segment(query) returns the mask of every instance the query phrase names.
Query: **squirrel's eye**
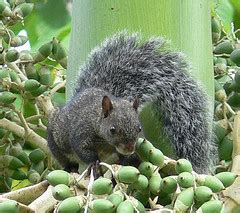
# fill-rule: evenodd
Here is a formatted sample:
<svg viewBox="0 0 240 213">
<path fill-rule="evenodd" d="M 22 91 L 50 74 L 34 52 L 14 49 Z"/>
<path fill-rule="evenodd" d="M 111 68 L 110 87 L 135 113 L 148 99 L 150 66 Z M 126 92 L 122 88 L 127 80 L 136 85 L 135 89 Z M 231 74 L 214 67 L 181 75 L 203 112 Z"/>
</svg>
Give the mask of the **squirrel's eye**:
<svg viewBox="0 0 240 213">
<path fill-rule="evenodd" d="M 116 132 L 116 128 L 113 126 L 111 127 L 110 128 L 110 132 L 113 134 L 117 133 Z"/>
<path fill-rule="evenodd" d="M 142 128 L 140 125 L 138 128 L 139 133 L 140 131 L 141 133 Z"/>
</svg>

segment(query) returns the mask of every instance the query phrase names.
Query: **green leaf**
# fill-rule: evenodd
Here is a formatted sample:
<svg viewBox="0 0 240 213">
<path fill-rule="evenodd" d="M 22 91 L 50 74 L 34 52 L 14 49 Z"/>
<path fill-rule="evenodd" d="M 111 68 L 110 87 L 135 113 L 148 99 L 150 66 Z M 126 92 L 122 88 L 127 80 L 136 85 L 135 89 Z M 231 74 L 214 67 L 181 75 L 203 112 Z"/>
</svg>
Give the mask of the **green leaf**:
<svg viewBox="0 0 240 213">
<path fill-rule="evenodd" d="M 227 33 L 231 32 L 231 24 L 233 21 L 234 13 L 234 9 L 232 5 L 229 0 L 215 0 L 216 6 L 216 12 L 222 22 L 224 29 Z"/>
<path fill-rule="evenodd" d="M 35 51 L 44 43 L 51 40 L 53 37 L 57 37 L 58 39 L 62 41 L 63 45 L 68 49 L 68 45 L 70 33 L 70 16 L 67 10 L 67 5 L 66 1 L 62 0 L 49 0 L 44 2 L 46 3 L 40 2 L 36 2 L 33 13 L 26 19 L 25 24 L 28 34 L 32 50 Z"/>
</svg>

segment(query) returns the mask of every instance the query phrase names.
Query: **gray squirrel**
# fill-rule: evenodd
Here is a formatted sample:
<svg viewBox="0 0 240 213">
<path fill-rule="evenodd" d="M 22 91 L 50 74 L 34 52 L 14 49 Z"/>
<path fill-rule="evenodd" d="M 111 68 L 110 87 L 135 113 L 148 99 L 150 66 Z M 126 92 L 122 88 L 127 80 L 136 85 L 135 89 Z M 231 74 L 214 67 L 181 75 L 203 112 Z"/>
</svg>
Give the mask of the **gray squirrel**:
<svg viewBox="0 0 240 213">
<path fill-rule="evenodd" d="M 190 66 L 182 53 L 168 50 L 166 46 L 166 40 L 160 37 L 152 37 L 144 42 L 138 33 L 131 34 L 121 32 L 105 40 L 100 46 L 93 49 L 86 62 L 81 68 L 73 96 L 65 106 L 54 111 L 49 119 L 48 132 L 48 143 L 51 151 L 61 165 L 68 169 L 77 165 L 82 162 L 91 163 L 99 159 L 99 151 L 106 150 L 117 153 L 120 159 L 124 159 L 128 155 L 132 154 L 141 129 L 138 112 L 141 107 L 148 103 L 152 103 L 156 116 L 163 121 L 163 131 L 169 139 L 177 157 L 189 159 L 197 172 L 204 172 L 208 171 L 212 156 L 216 153 L 212 140 L 207 107 L 207 99 L 200 87 L 189 75 Z"/>
</svg>

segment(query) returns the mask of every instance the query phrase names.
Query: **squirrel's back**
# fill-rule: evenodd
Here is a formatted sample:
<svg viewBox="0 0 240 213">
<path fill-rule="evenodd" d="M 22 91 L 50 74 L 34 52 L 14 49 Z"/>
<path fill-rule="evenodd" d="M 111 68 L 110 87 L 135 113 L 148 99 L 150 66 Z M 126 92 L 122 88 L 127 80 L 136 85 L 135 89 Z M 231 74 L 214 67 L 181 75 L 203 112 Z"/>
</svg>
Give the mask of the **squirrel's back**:
<svg viewBox="0 0 240 213">
<path fill-rule="evenodd" d="M 209 118 L 206 97 L 198 85 L 189 75 L 190 68 L 183 54 L 178 52 L 169 51 L 166 46 L 166 41 L 162 38 L 152 38 L 143 42 L 138 34 L 129 35 L 124 32 L 118 34 L 107 40 L 91 52 L 86 63 L 81 67 L 79 79 L 76 84 L 75 95 L 87 88 L 93 87 L 102 89 L 118 97 L 128 98 L 130 100 L 134 100 L 137 96 L 142 104 L 149 102 L 153 103 L 156 115 L 162 120 L 164 133 L 169 138 L 178 157 L 188 158 L 192 163 L 195 169 L 201 172 L 205 172 L 209 166 L 213 153 L 215 154 L 216 150 L 211 139 L 211 129 L 209 123 Z"/>
</svg>

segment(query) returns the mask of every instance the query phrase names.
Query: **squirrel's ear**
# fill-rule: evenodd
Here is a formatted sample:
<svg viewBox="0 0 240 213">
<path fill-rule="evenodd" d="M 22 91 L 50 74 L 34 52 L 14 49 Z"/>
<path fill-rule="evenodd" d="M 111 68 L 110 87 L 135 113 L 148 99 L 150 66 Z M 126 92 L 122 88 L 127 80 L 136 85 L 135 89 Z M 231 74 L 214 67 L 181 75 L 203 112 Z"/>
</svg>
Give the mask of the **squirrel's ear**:
<svg viewBox="0 0 240 213">
<path fill-rule="evenodd" d="M 112 103 L 109 97 L 108 96 L 104 96 L 102 102 L 102 108 L 104 116 L 104 118 L 108 117 L 108 116 L 111 112 L 113 108 Z"/>
<path fill-rule="evenodd" d="M 135 110 L 136 112 L 139 106 L 139 99 L 137 98 L 136 97 L 133 103 L 133 107 Z"/>
</svg>

